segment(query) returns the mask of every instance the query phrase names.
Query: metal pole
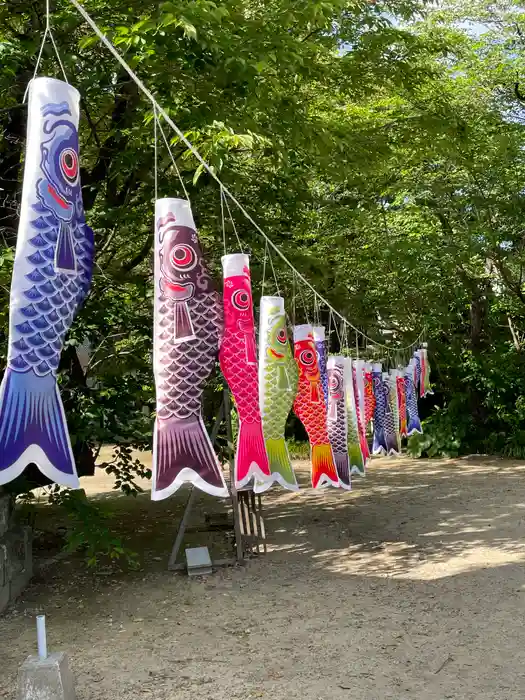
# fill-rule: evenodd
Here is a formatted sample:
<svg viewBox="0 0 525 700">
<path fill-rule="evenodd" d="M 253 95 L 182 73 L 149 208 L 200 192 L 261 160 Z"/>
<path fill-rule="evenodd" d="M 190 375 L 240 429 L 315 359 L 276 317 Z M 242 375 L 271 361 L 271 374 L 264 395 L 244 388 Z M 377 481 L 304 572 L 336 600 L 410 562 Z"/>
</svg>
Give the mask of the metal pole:
<svg viewBox="0 0 525 700">
<path fill-rule="evenodd" d="M 192 484 L 191 489 L 183 515 L 179 525 L 175 541 L 168 562 L 168 570 L 176 570 L 176 563 L 180 548 L 182 544 L 194 501 L 197 495 L 197 490 Z M 222 403 L 218 412 L 211 435 L 211 442 L 215 443 L 222 421 L 224 413 L 224 403 Z"/>
<path fill-rule="evenodd" d="M 38 655 L 41 660 L 45 660 L 48 656 L 47 651 L 46 628 L 45 615 L 39 615 L 36 617 L 37 629 L 37 633 Z"/>
</svg>

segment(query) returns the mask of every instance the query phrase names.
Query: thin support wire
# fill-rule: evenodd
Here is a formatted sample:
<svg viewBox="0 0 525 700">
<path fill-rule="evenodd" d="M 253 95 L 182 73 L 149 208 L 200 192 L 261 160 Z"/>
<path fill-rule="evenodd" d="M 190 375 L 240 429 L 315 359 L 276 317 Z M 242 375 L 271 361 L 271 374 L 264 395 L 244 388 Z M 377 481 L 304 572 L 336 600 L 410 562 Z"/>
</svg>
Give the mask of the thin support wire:
<svg viewBox="0 0 525 700">
<path fill-rule="evenodd" d="M 299 293 L 303 307 L 305 315 L 306 323 L 310 325 L 310 320 L 309 318 L 307 306 L 303 292 L 301 287 L 299 284 L 298 289 L 299 289 Z"/>
<path fill-rule="evenodd" d="M 225 219 L 224 208 L 224 201 L 223 190 L 221 186 L 220 191 L 221 218 L 222 231 L 223 243 L 224 256 L 228 255 L 227 254 L 226 235 Z"/>
<path fill-rule="evenodd" d="M 266 268 L 268 252 L 268 245 L 266 241 L 263 262 L 263 268 L 262 281 L 261 288 L 262 296 L 264 296 L 264 291 L 266 272 Z"/>
<path fill-rule="evenodd" d="M 227 190 L 223 186 L 224 199 L 230 220 L 235 234 L 240 251 L 244 254 L 244 250 L 239 236 L 235 224 L 234 220 L 232 216 L 228 201 L 226 194 L 229 194 Z"/>
<path fill-rule="evenodd" d="M 32 80 L 36 78 L 42 59 L 46 40 L 48 36 L 51 42 L 65 82 L 68 83 L 67 76 L 51 28 L 51 21 L 50 0 L 46 0 L 46 7 L 45 18 L 46 20 L 45 29 L 42 40 L 37 57 Z M 30 81 L 24 94 L 23 103 L 25 103 L 27 98 L 28 92 L 32 81 Z"/>
<path fill-rule="evenodd" d="M 292 303 L 293 323 L 294 328 L 296 325 L 296 288 L 295 273 L 292 273 Z"/>
<path fill-rule="evenodd" d="M 317 297 L 318 296 L 314 295 L 314 323 L 316 326 L 320 326 L 320 318 L 319 307 Z"/>
<path fill-rule="evenodd" d="M 75 7 L 101 41 L 133 80 L 146 97 L 155 104 L 159 113 L 191 152 L 200 164 L 206 171 L 218 184 L 260 235 L 267 241 L 269 246 L 311 291 L 328 308 L 332 310 L 333 314 L 343 321 L 351 328 L 367 339 L 376 346 L 391 349 L 388 345 L 375 341 L 364 334 L 331 305 L 294 266 L 279 248 L 267 235 L 229 189 L 225 187 L 220 179 L 211 166 L 206 162 L 197 149 L 157 101 L 154 96 L 115 48 L 81 4 L 76 0 L 70 0 L 71 4 Z M 417 345 L 423 335 L 423 330 L 414 342 L 399 349 L 410 349 Z"/>
<path fill-rule="evenodd" d="M 160 120 L 157 116 L 157 123 L 167 149 L 171 159 L 172 163 L 177 175 L 179 180 L 186 199 L 189 203 L 190 198 L 179 169 L 170 146 L 167 138 L 161 124 Z"/>
<path fill-rule="evenodd" d="M 344 348 L 347 352 L 349 350 L 348 343 L 347 331 L 346 322 L 342 320 L 341 325 L 341 330 L 340 330 Z"/>
<path fill-rule="evenodd" d="M 278 296 L 281 296 L 281 294 L 278 280 L 270 251 L 268 251 L 268 255 L 270 264 L 271 266 L 274 279 L 277 293 Z"/>
<path fill-rule="evenodd" d="M 339 345 L 339 352 L 342 352 L 343 348 L 343 346 L 337 325 L 337 323 L 334 318 L 334 330 L 335 330 Z M 332 316 L 332 310 L 331 313 L 331 318 Z"/>
<path fill-rule="evenodd" d="M 155 203 L 158 198 L 158 143 L 157 128 L 158 122 L 157 109 L 155 104 L 153 105 L 154 121 L 154 191 Z"/>
</svg>

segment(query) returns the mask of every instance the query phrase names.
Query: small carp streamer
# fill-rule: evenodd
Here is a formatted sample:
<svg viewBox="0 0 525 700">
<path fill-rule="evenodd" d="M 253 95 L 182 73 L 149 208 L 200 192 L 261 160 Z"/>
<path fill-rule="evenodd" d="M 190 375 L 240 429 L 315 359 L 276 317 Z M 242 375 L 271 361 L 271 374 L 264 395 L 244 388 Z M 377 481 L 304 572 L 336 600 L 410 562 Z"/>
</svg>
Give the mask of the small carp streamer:
<svg viewBox="0 0 525 700">
<path fill-rule="evenodd" d="M 355 393 L 353 363 L 351 358 L 345 358 L 344 366 L 345 368 L 345 391 L 347 408 L 348 426 L 348 448 L 351 472 L 364 476 L 365 474 L 365 461 L 362 450 L 361 443 L 361 438 L 358 419 L 358 398 Z"/>
<path fill-rule="evenodd" d="M 222 258 L 224 285 L 224 316 L 225 326 L 219 354 L 221 370 L 233 394 L 239 418 L 239 430 L 235 460 L 235 488 L 241 488 L 248 484 L 252 478 L 256 478 L 257 482 L 272 482 L 271 473 L 264 438 L 259 402 L 259 387 L 258 368 L 253 307 L 249 266 L 249 256 L 242 254 L 230 254 Z"/>
<path fill-rule="evenodd" d="M 327 352 L 325 334 L 325 326 L 313 326 L 313 332 L 314 342 L 318 358 L 319 369 L 325 402 L 325 406 L 328 407 L 328 385 L 327 362 Z"/>
<path fill-rule="evenodd" d="M 327 364 L 329 400 L 328 402 L 327 423 L 328 435 L 332 446 L 333 454 L 340 485 L 344 489 L 351 489 L 350 459 L 348 449 L 348 427 L 345 384 L 345 370 L 344 357 L 338 356 L 329 356 Z"/>
<path fill-rule="evenodd" d="M 259 396 L 264 438 L 269 462 L 272 480 L 265 482 L 256 480 L 254 491 L 259 493 L 270 487 L 272 483 L 277 482 L 287 489 L 294 491 L 299 489 L 285 441 L 285 425 L 296 395 L 298 382 L 298 369 L 291 350 L 287 331 L 284 298 L 276 296 L 262 296 L 260 304 L 259 360 Z"/>
<path fill-rule="evenodd" d="M 372 370 L 372 375 L 375 404 L 373 420 L 373 446 L 372 451 L 374 455 L 384 455 L 388 453 L 388 448 L 385 435 L 385 424 L 387 405 L 387 397 L 385 393 L 380 363 L 374 363 Z"/>
<path fill-rule="evenodd" d="M 423 370 L 423 382 L 422 380 L 423 394 L 421 395 L 425 396 L 433 394 L 430 381 L 430 366 L 428 356 L 428 348 L 427 343 L 423 343 L 420 351 Z"/>
<path fill-rule="evenodd" d="M 295 413 L 304 426 L 308 434 L 311 447 L 312 484 L 314 488 L 330 485 L 335 487 L 339 487 L 339 480 L 336 469 L 327 430 L 326 408 L 312 326 L 308 324 L 294 326 L 294 355 L 299 371 L 298 391 L 294 404 Z"/>
<path fill-rule="evenodd" d="M 419 350 L 415 350 L 411 361 L 414 367 L 414 381 L 416 393 L 416 398 L 421 389 L 423 381 L 423 371 L 422 365 L 421 358 Z"/>
<path fill-rule="evenodd" d="M 365 426 L 367 429 L 374 416 L 376 402 L 375 400 L 373 379 L 372 370 L 372 364 L 368 362 L 365 362 L 364 375 L 364 384 L 365 406 Z"/>
<path fill-rule="evenodd" d="M 63 407 L 58 389 L 56 376 L 65 336 L 90 288 L 94 254 L 93 233 L 85 221 L 79 172 L 78 126 L 80 94 L 66 82 L 41 76 L 30 83 L 29 94 L 26 154 L 19 226 L 11 289 L 9 329 L 8 363 L 0 389 L 0 484 L 5 484 L 20 475 L 27 465 L 34 463 L 51 481 L 77 489 L 79 483 Z"/>
<path fill-rule="evenodd" d="M 365 362 L 362 360 L 354 360 L 352 369 L 353 375 L 354 396 L 356 405 L 356 413 L 358 428 L 361 451 L 363 458 L 365 467 L 370 457 L 370 453 L 366 435 L 365 404 Z"/>
<path fill-rule="evenodd" d="M 188 482 L 209 494 L 224 497 L 228 494 L 222 471 L 204 424 L 202 416 L 202 396 L 205 385 L 215 365 L 219 347 L 219 336 L 222 324 L 222 310 L 219 296 L 204 261 L 189 201 L 181 199 L 160 199 L 155 204 L 155 283 L 154 306 L 154 368 L 157 398 L 157 415 L 154 432 L 152 500 L 161 500 L 173 494 L 183 483 Z"/>
<path fill-rule="evenodd" d="M 417 394 L 414 378 L 414 365 L 412 360 L 411 360 L 404 373 L 407 419 L 407 435 L 409 436 L 416 433 L 423 433 L 418 411 Z"/>
<path fill-rule="evenodd" d="M 404 374 L 403 372 L 398 371 L 396 378 L 398 402 L 399 423 L 400 437 L 407 437 L 407 421 L 406 398 Z"/>
<path fill-rule="evenodd" d="M 384 385 L 387 401 L 385 419 L 385 434 L 388 450 L 388 455 L 397 456 L 400 454 L 400 441 L 399 418 L 399 413 L 397 391 L 397 370 L 393 369 L 388 373 L 384 373 Z"/>
</svg>

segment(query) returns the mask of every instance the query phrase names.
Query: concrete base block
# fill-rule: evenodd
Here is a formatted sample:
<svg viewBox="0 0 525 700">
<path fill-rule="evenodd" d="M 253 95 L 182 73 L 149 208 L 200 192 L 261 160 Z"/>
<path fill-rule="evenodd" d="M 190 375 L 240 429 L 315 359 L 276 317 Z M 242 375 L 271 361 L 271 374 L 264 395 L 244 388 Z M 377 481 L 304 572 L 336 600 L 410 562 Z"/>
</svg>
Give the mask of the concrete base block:
<svg viewBox="0 0 525 700">
<path fill-rule="evenodd" d="M 0 495 L 0 537 L 4 535 L 7 531 L 9 527 L 11 515 L 11 510 L 12 502 L 9 496 L 5 495 Z"/>
<path fill-rule="evenodd" d="M 67 655 L 63 652 L 49 654 L 48 659 L 42 660 L 38 657 L 32 656 L 28 657 L 19 670 L 17 700 L 76 700 L 73 677 L 70 670 Z"/>
<path fill-rule="evenodd" d="M 32 559 L 32 545 L 31 528 L 14 528 L 8 531 L 6 535 L 0 539 L 0 612 L 20 595 L 31 579 L 33 566 Z"/>
</svg>

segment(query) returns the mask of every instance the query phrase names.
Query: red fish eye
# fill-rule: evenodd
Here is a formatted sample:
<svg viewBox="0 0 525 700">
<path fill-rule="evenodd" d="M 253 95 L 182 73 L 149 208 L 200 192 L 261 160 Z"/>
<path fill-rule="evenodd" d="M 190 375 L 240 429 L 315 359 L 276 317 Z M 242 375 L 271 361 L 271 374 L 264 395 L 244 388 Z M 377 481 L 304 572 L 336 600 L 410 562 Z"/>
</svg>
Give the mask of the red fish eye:
<svg viewBox="0 0 525 700">
<path fill-rule="evenodd" d="M 63 173 L 68 181 L 73 182 L 76 180 L 78 173 L 78 156 L 74 149 L 68 148 L 63 150 L 60 156 L 60 165 Z"/>
<path fill-rule="evenodd" d="M 192 248 L 187 245 L 179 244 L 174 246 L 170 254 L 171 263 L 177 268 L 184 271 L 189 271 L 195 267 L 197 260 L 196 256 Z"/>
<path fill-rule="evenodd" d="M 245 311 L 249 308 L 250 304 L 250 297 L 249 293 L 245 290 L 236 290 L 232 296 L 232 303 L 237 310 Z"/>
<path fill-rule="evenodd" d="M 334 374 L 329 377 L 329 388 L 333 393 L 337 392 L 341 389 L 342 383 L 340 376 Z"/>
<path fill-rule="evenodd" d="M 278 332 L 277 338 L 278 342 L 284 345 L 287 341 L 287 336 L 285 328 L 281 328 Z"/>
<path fill-rule="evenodd" d="M 309 366 L 313 365 L 315 360 L 315 356 L 313 352 L 310 350 L 305 350 L 301 352 L 300 356 L 300 360 L 304 365 Z"/>
</svg>

